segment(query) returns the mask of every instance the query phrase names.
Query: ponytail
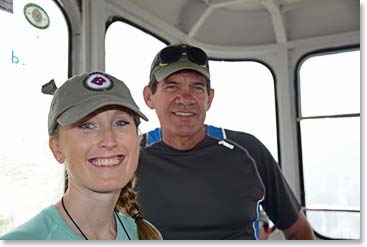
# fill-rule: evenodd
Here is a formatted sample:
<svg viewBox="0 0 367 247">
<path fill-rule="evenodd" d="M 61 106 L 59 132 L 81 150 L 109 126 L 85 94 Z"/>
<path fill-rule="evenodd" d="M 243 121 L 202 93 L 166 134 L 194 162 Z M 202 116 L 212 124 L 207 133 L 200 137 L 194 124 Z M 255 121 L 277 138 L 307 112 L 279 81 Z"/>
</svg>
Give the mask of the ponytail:
<svg viewBox="0 0 367 247">
<path fill-rule="evenodd" d="M 136 176 L 134 176 L 132 180 L 122 189 L 116 207 L 118 210 L 128 214 L 134 219 L 137 226 L 139 240 L 163 240 L 158 230 L 151 224 L 142 217 L 139 210 L 139 205 L 137 201 L 137 192 L 135 192 L 133 188 L 135 184 Z"/>
</svg>

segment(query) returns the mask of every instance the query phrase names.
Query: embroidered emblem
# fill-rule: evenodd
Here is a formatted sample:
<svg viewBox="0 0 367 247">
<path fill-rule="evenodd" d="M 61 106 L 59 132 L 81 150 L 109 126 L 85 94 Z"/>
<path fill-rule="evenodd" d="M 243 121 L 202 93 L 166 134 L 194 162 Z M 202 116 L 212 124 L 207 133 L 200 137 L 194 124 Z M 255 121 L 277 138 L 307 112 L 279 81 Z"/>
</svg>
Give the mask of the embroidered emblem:
<svg viewBox="0 0 367 247">
<path fill-rule="evenodd" d="M 110 90 L 113 86 L 113 81 L 104 74 L 100 73 L 91 73 L 84 81 L 84 83 L 83 83 L 86 88 L 91 90 L 96 91 Z"/>
</svg>

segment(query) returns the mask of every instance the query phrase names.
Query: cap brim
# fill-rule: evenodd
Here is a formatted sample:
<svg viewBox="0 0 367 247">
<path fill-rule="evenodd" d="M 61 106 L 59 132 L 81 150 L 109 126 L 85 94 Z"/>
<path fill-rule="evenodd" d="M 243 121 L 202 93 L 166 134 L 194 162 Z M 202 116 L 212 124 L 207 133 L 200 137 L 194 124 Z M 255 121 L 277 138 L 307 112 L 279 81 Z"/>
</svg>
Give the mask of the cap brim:
<svg viewBox="0 0 367 247">
<path fill-rule="evenodd" d="M 136 107 L 128 103 L 123 101 L 121 98 L 109 95 L 101 95 L 99 96 L 93 97 L 86 100 L 77 105 L 76 105 L 62 113 L 57 119 L 57 121 L 60 125 L 65 126 L 73 124 L 79 121 L 90 114 L 102 107 L 110 105 L 116 105 L 124 107 L 134 112 L 147 122 L 148 118 Z"/>
<path fill-rule="evenodd" d="M 204 76 L 208 79 L 210 79 L 210 75 L 206 67 L 201 66 L 190 61 L 182 59 L 178 61 L 164 66 L 158 65 L 159 67 L 153 73 L 153 75 L 157 81 L 160 81 L 166 78 L 170 75 L 181 70 L 183 70 L 187 69 L 196 71 Z"/>
</svg>

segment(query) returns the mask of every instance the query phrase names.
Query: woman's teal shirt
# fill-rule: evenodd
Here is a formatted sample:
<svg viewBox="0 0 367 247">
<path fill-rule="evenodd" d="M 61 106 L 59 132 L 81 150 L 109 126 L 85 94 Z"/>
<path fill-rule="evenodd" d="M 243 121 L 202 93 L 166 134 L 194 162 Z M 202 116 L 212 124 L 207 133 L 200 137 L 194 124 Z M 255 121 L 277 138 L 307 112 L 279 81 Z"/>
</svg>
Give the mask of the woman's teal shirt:
<svg viewBox="0 0 367 247">
<path fill-rule="evenodd" d="M 69 227 L 63 219 L 54 204 L 47 208 L 41 211 L 41 212 L 25 223 L 17 227 L 13 230 L 6 234 L 0 237 L 1 240 L 82 240 L 84 239 L 80 236 Z M 115 215 L 117 227 L 117 233 L 116 240 L 127 240 L 129 239 L 127 235 L 128 234 L 131 240 L 138 240 L 137 228 L 136 224 L 132 218 L 121 214 Z M 123 227 L 117 218 L 118 216 L 123 224 Z M 125 233 L 124 227 L 128 233 Z"/>
</svg>

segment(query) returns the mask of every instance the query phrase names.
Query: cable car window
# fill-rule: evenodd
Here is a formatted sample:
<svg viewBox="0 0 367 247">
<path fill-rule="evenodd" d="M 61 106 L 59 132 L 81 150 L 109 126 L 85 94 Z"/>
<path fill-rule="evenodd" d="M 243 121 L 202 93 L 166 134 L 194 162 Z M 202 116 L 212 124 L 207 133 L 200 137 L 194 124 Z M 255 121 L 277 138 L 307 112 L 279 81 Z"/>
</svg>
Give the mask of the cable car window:
<svg viewBox="0 0 367 247">
<path fill-rule="evenodd" d="M 300 84 L 302 112 L 302 117 L 356 113 L 360 113 L 360 91 L 359 54 L 358 50 L 353 52 L 347 52 L 336 54 L 313 57 L 304 62 L 301 68 L 301 84 Z M 339 62 L 330 62 L 337 59 Z"/>
<path fill-rule="evenodd" d="M 299 80 L 300 112 L 300 126 L 303 170 L 304 178 L 305 204 L 308 219 L 317 233 L 327 238 L 360 239 L 360 51 L 348 51 L 332 54 L 313 56 L 304 61 L 300 68 Z"/>
<path fill-rule="evenodd" d="M 275 97 L 274 80 L 271 71 L 261 63 L 252 61 L 210 61 L 211 80 L 212 86 L 215 90 L 215 96 L 211 107 L 207 115 L 206 123 L 231 129 L 251 133 L 264 143 L 277 161 L 278 157 L 277 135 Z"/>
<path fill-rule="evenodd" d="M 45 207 L 56 202 L 62 195 L 64 188 L 64 167 L 56 162 L 48 146 L 47 118 L 49 107 L 52 97 L 41 93 L 41 86 L 53 79 L 57 82 L 65 81 L 67 77 L 68 65 L 68 32 L 66 22 L 58 6 L 52 1 L 33 0 L 32 2 L 21 0 L 15 0 L 12 13 L 0 9 L 1 37 L 0 55 L 1 85 L 0 109 L 2 116 L 0 126 L 0 162 L 1 166 L 0 181 L 0 193 L 1 197 L 0 210 L 0 235 L 2 235 L 15 227 L 28 220 Z"/>
<path fill-rule="evenodd" d="M 215 97 L 212 105 L 207 115 L 206 123 L 220 127 L 252 133 L 262 141 L 269 149 L 275 158 L 278 159 L 275 98 L 274 87 L 274 79 L 269 69 L 265 66 L 258 62 L 248 61 L 210 61 L 211 80 L 212 86 L 215 90 Z M 143 97 L 143 89 L 148 83 L 151 63 L 156 53 L 166 45 L 154 37 L 124 22 L 116 21 L 111 24 L 108 29 L 106 35 L 106 72 L 113 74 L 120 78 L 128 85 L 132 92 L 134 98 L 141 109 L 149 117 L 149 122 L 142 121 L 140 129 L 143 133 L 155 128 L 159 126 L 159 122 L 154 112 L 146 106 Z"/>
<path fill-rule="evenodd" d="M 167 45 L 154 37 L 146 33 L 135 27 L 120 21 L 115 21 L 107 29 L 105 41 L 105 68 L 106 72 L 114 75 L 125 82 L 129 88 L 134 99 L 142 111 L 148 117 L 149 121 L 142 121 L 139 127 L 140 131 L 143 133 L 158 127 L 159 123 L 154 111 L 146 106 L 143 96 L 143 89 L 148 83 L 151 63 L 154 57 L 159 50 Z"/>
</svg>

